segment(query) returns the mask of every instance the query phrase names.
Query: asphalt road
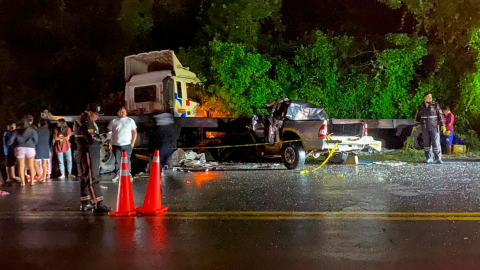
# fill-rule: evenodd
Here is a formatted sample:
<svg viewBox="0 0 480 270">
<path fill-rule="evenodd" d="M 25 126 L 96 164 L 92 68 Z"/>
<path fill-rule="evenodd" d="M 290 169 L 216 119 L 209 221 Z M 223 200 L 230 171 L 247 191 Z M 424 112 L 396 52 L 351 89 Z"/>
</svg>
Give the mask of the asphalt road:
<svg viewBox="0 0 480 270">
<path fill-rule="evenodd" d="M 2 188 L 12 193 L 7 197 L 0 197 L 0 262 L 3 269 L 263 269 L 480 269 L 480 224 L 480 163 L 448 162 L 442 165 L 412 164 L 328 165 L 315 172 L 303 174 L 297 171 L 284 170 L 282 166 L 263 166 L 247 164 L 223 167 L 227 170 L 197 173 L 169 172 L 162 177 L 163 205 L 170 207 L 165 215 L 158 217 L 140 217 L 116 218 L 77 212 L 79 183 L 72 180 L 50 182 L 33 186 Z M 114 206 L 118 188 L 105 177 L 103 183 L 107 205 Z M 145 178 L 133 183 L 136 206 L 142 205 L 147 182 Z M 315 165 L 308 165 L 306 169 L 313 170 Z"/>
</svg>

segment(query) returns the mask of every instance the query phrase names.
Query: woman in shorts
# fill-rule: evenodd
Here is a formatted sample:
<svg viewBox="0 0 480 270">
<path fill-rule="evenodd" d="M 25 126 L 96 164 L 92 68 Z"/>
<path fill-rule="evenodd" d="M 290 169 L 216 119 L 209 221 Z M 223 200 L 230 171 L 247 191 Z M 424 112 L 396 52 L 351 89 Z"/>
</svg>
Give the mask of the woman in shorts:
<svg viewBox="0 0 480 270">
<path fill-rule="evenodd" d="M 37 130 L 38 138 L 38 142 L 35 149 L 36 153 L 35 162 L 35 170 L 40 182 L 45 182 L 47 177 L 48 167 L 48 162 L 50 155 L 50 131 L 48 127 L 49 123 L 46 119 L 42 119 L 39 127 Z"/>
<path fill-rule="evenodd" d="M 35 148 L 38 141 L 38 135 L 33 124 L 33 115 L 26 115 L 23 119 L 24 123 L 21 127 L 14 132 L 9 142 L 9 145 L 13 145 L 16 144 L 15 151 L 15 157 L 17 158 L 19 166 L 19 174 L 21 181 L 21 186 L 25 186 L 25 165 L 27 165 L 30 170 L 30 175 L 35 176 L 34 158 L 35 160 Z M 30 185 L 34 186 L 34 180 L 31 176 Z"/>
</svg>

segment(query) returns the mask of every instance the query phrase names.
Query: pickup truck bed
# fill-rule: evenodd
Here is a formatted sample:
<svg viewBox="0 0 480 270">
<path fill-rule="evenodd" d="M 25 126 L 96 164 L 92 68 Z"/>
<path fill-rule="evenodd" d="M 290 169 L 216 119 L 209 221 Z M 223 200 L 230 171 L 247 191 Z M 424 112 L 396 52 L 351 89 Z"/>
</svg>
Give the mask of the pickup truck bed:
<svg viewBox="0 0 480 270">
<path fill-rule="evenodd" d="M 380 151 L 382 146 L 380 141 L 375 141 L 371 136 L 365 136 L 366 128 L 365 124 L 361 121 L 345 123 L 330 119 L 328 120 L 314 120 L 288 121 L 285 125 L 283 132 L 294 132 L 302 141 L 304 149 L 308 151 L 326 152 L 332 149 L 335 143 L 339 143 L 336 152 L 349 152 L 361 150 L 368 145 Z M 323 137 L 319 137 L 319 130 L 325 127 L 327 125 L 326 133 L 329 136 Z"/>
</svg>

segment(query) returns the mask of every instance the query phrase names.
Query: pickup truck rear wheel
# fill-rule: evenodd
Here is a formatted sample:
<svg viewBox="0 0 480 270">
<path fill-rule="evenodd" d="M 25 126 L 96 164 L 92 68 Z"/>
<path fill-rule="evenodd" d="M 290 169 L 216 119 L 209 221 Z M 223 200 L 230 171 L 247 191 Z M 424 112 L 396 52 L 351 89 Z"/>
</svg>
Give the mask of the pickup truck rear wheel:
<svg viewBox="0 0 480 270">
<path fill-rule="evenodd" d="M 210 150 L 211 153 L 213 158 L 217 161 L 219 162 L 226 161 L 230 158 L 232 157 L 232 148 L 214 148 Z"/>
<path fill-rule="evenodd" d="M 281 157 L 282 155 L 282 160 L 285 166 L 289 169 L 299 170 L 300 169 L 304 166 L 306 157 L 305 151 L 302 145 L 297 143 L 288 143 L 290 144 L 285 144 L 282 148 Z"/>
<path fill-rule="evenodd" d="M 344 152 L 336 152 L 338 153 L 334 153 L 332 157 L 330 158 L 328 162 L 332 164 L 340 164 L 344 163 L 347 159 L 348 157 L 348 153 Z"/>
</svg>

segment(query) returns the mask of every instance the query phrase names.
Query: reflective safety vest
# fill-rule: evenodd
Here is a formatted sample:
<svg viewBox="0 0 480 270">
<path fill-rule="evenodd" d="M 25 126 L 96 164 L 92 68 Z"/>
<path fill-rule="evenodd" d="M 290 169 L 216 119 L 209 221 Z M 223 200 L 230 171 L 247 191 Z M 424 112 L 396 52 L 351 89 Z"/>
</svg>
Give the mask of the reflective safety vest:
<svg viewBox="0 0 480 270">
<path fill-rule="evenodd" d="M 445 126 L 444 114 L 439 107 L 434 101 L 427 106 L 423 103 L 419 107 L 416 114 L 415 122 L 420 124 L 424 127 L 430 128 L 431 127 Z"/>
</svg>

